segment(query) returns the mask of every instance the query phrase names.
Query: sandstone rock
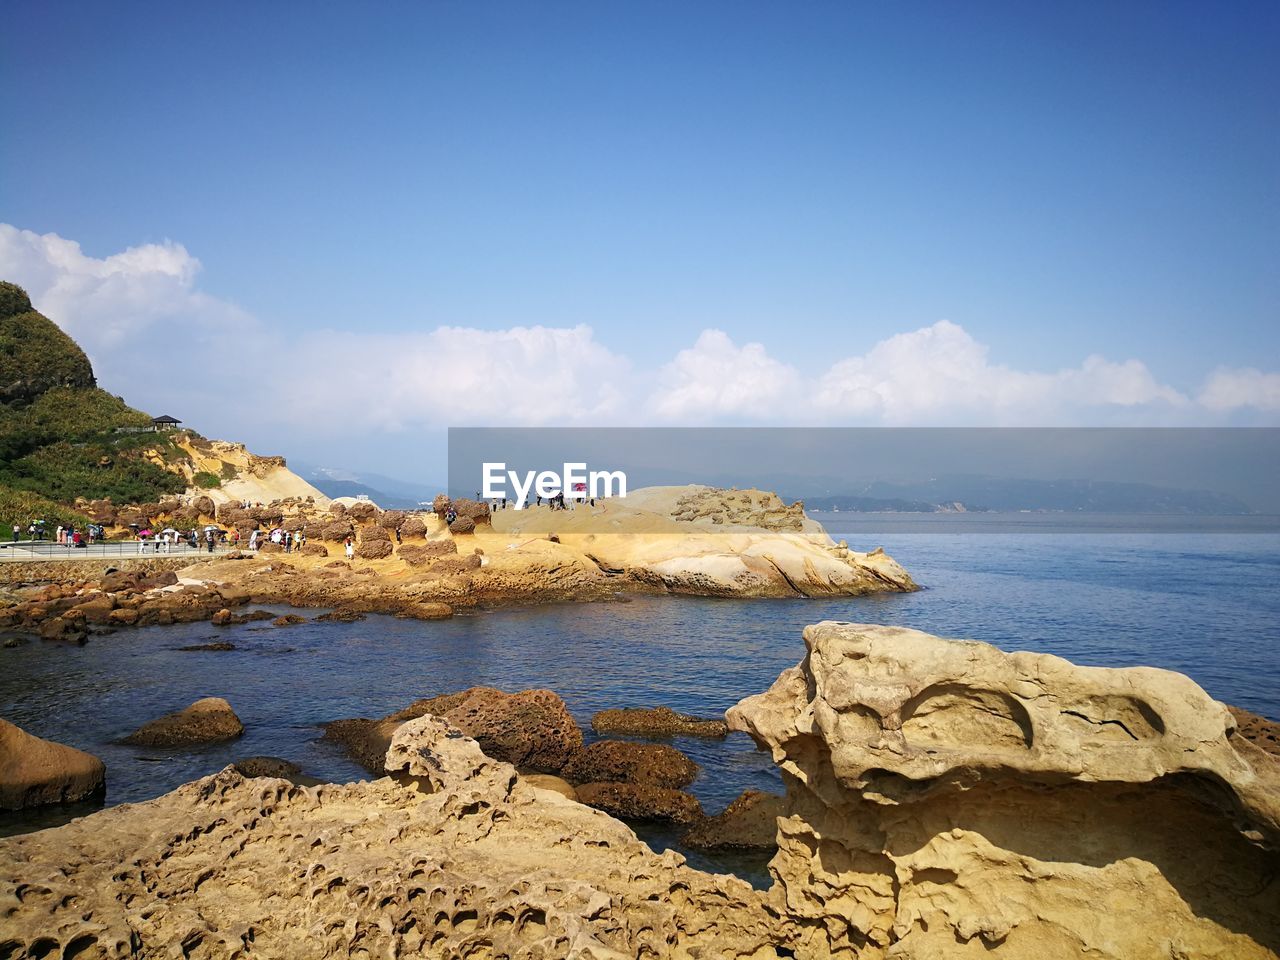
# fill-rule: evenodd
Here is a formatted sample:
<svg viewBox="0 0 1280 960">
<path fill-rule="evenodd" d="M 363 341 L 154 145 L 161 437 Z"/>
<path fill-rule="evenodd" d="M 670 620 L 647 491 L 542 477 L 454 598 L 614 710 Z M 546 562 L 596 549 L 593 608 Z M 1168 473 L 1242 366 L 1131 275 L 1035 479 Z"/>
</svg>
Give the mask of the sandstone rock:
<svg viewBox="0 0 1280 960">
<path fill-rule="evenodd" d="M 418 544 L 405 544 L 400 547 L 398 555 L 407 562 L 415 566 L 426 564 L 436 559 L 457 554 L 457 547 L 455 541 L 451 540 L 434 540 Z"/>
<path fill-rule="evenodd" d="M 701 821 L 682 837 L 682 843 L 689 848 L 707 850 L 751 849 L 768 850 L 776 849 L 777 819 L 783 815 L 785 800 L 781 796 L 754 790 L 746 790 L 721 813 Z"/>
<path fill-rule="evenodd" d="M 510 694 L 492 688 L 475 687 L 456 693 L 418 700 L 402 710 L 377 720 L 359 719 L 333 721 L 325 726 L 324 739 L 337 742 L 361 765 L 375 773 L 383 772 L 382 759 L 396 730 L 408 720 L 430 715 L 446 719 L 477 740 L 487 755 L 536 772 L 557 772 L 582 746 L 581 731 L 560 698 L 550 690 L 531 690 Z"/>
<path fill-rule="evenodd" d="M 208 643 L 183 646 L 177 649 L 181 652 L 229 652 L 237 649 L 234 643 L 223 641 L 217 641 Z"/>
<path fill-rule="evenodd" d="M 257 546 L 257 552 L 264 555 L 273 554 L 280 554 L 284 552 L 283 545 L 272 541 L 269 539 L 262 539 Z"/>
<path fill-rule="evenodd" d="M 353 529 L 350 523 L 343 521 L 337 521 L 324 525 L 319 531 L 318 536 L 327 541 L 336 542 L 342 542 L 353 534 Z"/>
<path fill-rule="evenodd" d="M 379 513 L 378 509 L 372 502 L 356 502 L 348 507 L 346 514 L 347 517 L 359 523 L 367 522 L 376 519 Z"/>
<path fill-rule="evenodd" d="M 698 765 L 678 750 L 668 745 L 606 740 L 593 743 L 574 755 L 561 771 L 563 777 L 575 784 L 607 782 L 641 784 L 677 789 L 692 783 L 699 771 Z"/>
<path fill-rule="evenodd" d="M 234 615 L 230 609 L 222 608 L 215 613 L 211 619 L 212 624 L 218 626 L 223 626 L 230 625 L 233 621 Z"/>
<path fill-rule="evenodd" d="M 825 623 L 804 630 L 808 654 L 800 665 L 783 673 L 768 693 L 747 699 L 727 713 L 731 728 L 747 731 L 780 762 L 787 791 L 785 815 L 780 819 L 771 903 L 797 922 L 796 956 L 1057 958 L 1272 957 L 1280 946 L 1280 884 L 1275 883 L 1280 843 L 1280 763 L 1230 730 L 1228 712 L 1183 675 L 1147 668 L 1120 670 L 1078 667 L 1053 656 L 1004 652 L 985 644 L 943 640 L 903 628 Z"/>
<path fill-rule="evenodd" d="M 699 802 L 692 796 L 679 790 L 649 785 L 611 782 L 582 784 L 576 787 L 577 801 L 606 812 L 613 816 L 626 820 L 670 822 L 683 825 L 697 822 L 703 815 Z"/>
<path fill-rule="evenodd" d="M 520 779 L 530 786 L 551 791 L 572 800 L 577 800 L 577 792 L 572 784 L 560 777 L 548 774 L 534 774 L 521 774 Z"/>
<path fill-rule="evenodd" d="M 420 602 L 404 604 L 395 615 L 400 618 L 406 618 L 422 620 L 434 620 L 447 619 L 453 616 L 453 610 L 450 605 L 438 602 Z"/>
<path fill-rule="evenodd" d="M 406 512 L 402 510 L 385 510 L 378 519 L 378 524 L 382 527 L 389 530 L 394 530 L 400 527 L 406 518 Z"/>
<path fill-rule="evenodd" d="M 87 946 L 110 956 L 306 957 L 310 960 L 353 957 L 566 958 L 584 960 L 777 958 L 786 937 L 758 891 L 739 879 L 691 870 L 676 853 L 655 854 L 622 824 L 586 807 L 529 785 L 445 723 L 425 717 L 401 728 L 387 762 L 405 780 L 301 787 L 278 781 L 245 778 L 230 768 L 147 803 L 120 806 L 53 830 L 0 839 L 0 905 L 5 940 L 14 956 L 72 956 Z"/>
<path fill-rule="evenodd" d="M 348 623 L 357 622 L 366 619 L 367 614 L 355 610 L 339 608 L 317 616 L 313 620 L 320 622 L 335 622 Z"/>
<path fill-rule="evenodd" d="M 16 810 L 47 804 L 78 801 L 100 794 L 104 789 L 105 766 L 100 759 L 80 750 L 36 737 L 0 718 L 0 810 Z"/>
<path fill-rule="evenodd" d="M 442 493 L 436 495 L 433 500 L 432 511 L 442 518 L 448 511 L 451 505 L 451 500 L 446 494 Z"/>
<path fill-rule="evenodd" d="M 138 589 L 145 591 L 178 584 L 178 578 L 176 573 L 171 570 L 165 570 L 137 580 Z"/>
<path fill-rule="evenodd" d="M 1248 741 L 1273 756 L 1280 758 L 1280 724 L 1259 715 L 1234 706 L 1227 706 L 1228 710 L 1236 724 L 1236 735 Z"/>
<path fill-rule="evenodd" d="M 190 503 L 191 507 L 195 510 L 203 517 L 213 518 L 215 515 L 215 505 L 213 500 L 207 495 L 201 495 L 192 499 Z"/>
<path fill-rule="evenodd" d="M 302 555 L 307 556 L 311 556 L 326 557 L 330 555 L 327 547 L 320 543 L 312 542 L 306 542 L 301 548 Z"/>
<path fill-rule="evenodd" d="M 667 738 L 677 736 L 690 736 L 722 739 L 727 736 L 728 728 L 724 720 L 717 718 L 701 718 L 675 712 L 668 707 L 660 706 L 655 708 L 624 708 L 599 711 L 592 718 L 592 728 L 598 733 L 608 733 L 655 738 Z"/>
<path fill-rule="evenodd" d="M 386 529 L 380 526 L 369 526 L 360 528 L 360 539 L 362 543 L 367 542 L 385 541 L 389 542 L 391 538 L 390 532 Z"/>
<path fill-rule="evenodd" d="M 456 535 L 462 535 L 474 533 L 476 525 L 475 521 L 468 517 L 458 516 L 449 526 L 450 532 Z"/>
<path fill-rule="evenodd" d="M 243 725 L 225 699 L 212 697 L 199 700 L 180 711 L 165 715 L 142 726 L 122 741 L 127 744 L 145 746 L 183 746 L 224 741 L 239 737 L 243 732 Z"/>
<path fill-rule="evenodd" d="M 38 630 L 39 635 L 42 639 L 61 642 L 81 644 L 87 642 L 88 632 L 84 617 L 75 618 L 68 615 L 48 619 L 41 623 Z"/>
<path fill-rule="evenodd" d="M 289 779 L 300 774 L 301 770 L 299 766 L 285 759 L 268 756 L 255 756 L 236 761 L 231 767 L 244 778 L 252 778 L 259 777 Z"/>
<path fill-rule="evenodd" d="M 273 626 L 282 627 L 300 624 L 308 622 L 307 618 L 296 614 L 286 614 L 275 618 L 272 622 Z"/>
<path fill-rule="evenodd" d="M 365 540 L 356 547 L 356 556 L 360 559 L 371 560 L 384 559 L 391 556 L 393 552 L 393 545 L 388 540 Z"/>
<path fill-rule="evenodd" d="M 347 509 L 346 504 L 335 501 L 330 503 L 328 509 L 333 516 L 341 518 L 345 516 Z"/>
<path fill-rule="evenodd" d="M 111 611 L 108 619 L 111 624 L 122 626 L 131 626 L 136 624 L 139 618 L 139 614 L 137 609 L 129 608 L 118 608 Z"/>
<path fill-rule="evenodd" d="M 406 539 L 413 537 L 420 537 L 425 536 L 427 529 L 426 524 L 422 517 L 416 514 L 411 514 L 406 517 L 400 525 L 398 529 L 402 537 Z"/>
</svg>

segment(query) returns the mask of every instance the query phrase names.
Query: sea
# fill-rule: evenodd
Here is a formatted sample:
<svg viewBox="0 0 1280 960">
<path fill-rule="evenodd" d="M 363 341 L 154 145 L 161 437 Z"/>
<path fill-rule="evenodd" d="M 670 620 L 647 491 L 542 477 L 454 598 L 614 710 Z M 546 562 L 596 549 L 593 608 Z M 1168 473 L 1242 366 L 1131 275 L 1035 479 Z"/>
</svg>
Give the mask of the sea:
<svg viewBox="0 0 1280 960">
<path fill-rule="evenodd" d="M 376 615 L 352 624 L 313 622 L 283 628 L 260 622 L 219 629 L 204 623 L 119 631 L 79 647 L 33 641 L 0 651 L 0 715 L 36 735 L 89 750 L 107 763 L 107 805 L 146 800 L 252 754 L 294 760 L 308 775 L 343 782 L 368 776 L 321 736 L 321 723 L 338 718 L 383 716 L 418 698 L 482 684 L 508 690 L 549 687 L 563 697 L 589 739 L 592 713 L 605 708 L 665 705 L 690 714 L 716 717 L 744 697 L 760 692 L 803 657 L 803 626 L 823 620 L 905 625 L 943 636 L 984 640 L 1004 649 L 1051 653 L 1088 666 L 1153 666 L 1187 674 L 1219 700 L 1280 720 L 1280 523 L 1227 524 L 1182 520 L 1160 527 L 1146 518 L 915 515 L 815 514 L 834 537 L 861 551 L 882 545 L 922 586 L 917 592 L 852 598 L 751 600 L 620 596 L 616 601 L 462 613 L 447 621 L 423 622 Z M 709 814 L 719 812 L 745 788 L 781 791 L 775 765 L 742 733 L 723 741 L 680 738 L 672 742 L 702 767 L 691 788 Z M 235 742 L 186 751 L 131 747 L 117 742 L 143 722 L 207 696 L 225 696 L 244 722 L 246 734 Z M 656 848 L 674 847 L 700 867 L 766 881 L 763 856 L 707 855 L 682 849 L 678 830 L 641 824 L 636 830 Z M 94 808 L 81 805 L 3 816 L 0 835 L 52 826 Z M 184 652 L 178 648 L 218 640 L 236 644 L 230 652 Z"/>
</svg>

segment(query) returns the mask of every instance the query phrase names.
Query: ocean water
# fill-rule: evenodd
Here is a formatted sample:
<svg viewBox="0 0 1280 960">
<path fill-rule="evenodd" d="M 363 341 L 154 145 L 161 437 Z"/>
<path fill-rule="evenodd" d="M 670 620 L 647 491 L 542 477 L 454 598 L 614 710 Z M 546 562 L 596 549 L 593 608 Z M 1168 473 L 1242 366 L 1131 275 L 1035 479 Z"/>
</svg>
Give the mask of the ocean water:
<svg viewBox="0 0 1280 960">
<path fill-rule="evenodd" d="M 510 690 L 543 686 L 559 692 L 588 735 L 591 714 L 607 707 L 663 705 L 710 717 L 768 686 L 803 655 L 802 627 L 826 619 L 906 625 L 942 635 L 986 640 L 1006 650 L 1047 651 L 1086 665 L 1148 665 L 1185 672 L 1220 700 L 1280 719 L 1280 534 L 1043 532 L 959 535 L 934 529 L 876 530 L 872 520 L 825 515 L 827 528 L 859 550 L 882 544 L 925 588 L 917 594 L 823 600 L 724 600 L 666 597 L 483 612 L 427 623 L 376 616 L 355 624 L 311 623 L 280 629 L 260 622 L 221 630 L 201 623 L 118 632 L 76 647 L 37 642 L 0 650 L 0 714 L 37 735 L 87 749 L 108 764 L 107 804 L 148 799 L 245 756 L 264 754 L 293 759 L 310 775 L 344 782 L 367 774 L 320 738 L 319 724 L 336 718 L 384 715 L 420 697 L 482 684 Z M 247 726 L 240 740 L 189 752 L 123 747 L 117 741 L 146 720 L 212 694 L 227 698 Z M 717 812 L 745 788 L 780 789 L 773 763 L 740 733 L 725 741 L 675 740 L 703 769 L 691 789 L 709 813 Z M 13 833 L 61 822 L 82 808 L 7 816 L 0 832 Z M 761 879 L 763 861 L 756 857 L 690 857 L 698 865 Z M 217 639 L 237 644 L 233 652 L 180 652 L 178 647 Z M 680 845 L 675 831 L 643 826 L 640 833 L 657 846 Z"/>
</svg>

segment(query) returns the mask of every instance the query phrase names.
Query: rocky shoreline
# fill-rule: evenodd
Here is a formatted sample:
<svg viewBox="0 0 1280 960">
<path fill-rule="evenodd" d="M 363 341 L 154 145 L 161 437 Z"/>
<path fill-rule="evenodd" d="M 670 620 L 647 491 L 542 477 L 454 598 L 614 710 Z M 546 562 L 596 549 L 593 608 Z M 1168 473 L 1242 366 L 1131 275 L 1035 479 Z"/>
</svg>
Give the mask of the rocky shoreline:
<svg viewBox="0 0 1280 960">
<path fill-rule="evenodd" d="M 806 656 L 767 690 L 728 711 L 728 727 L 749 733 L 782 769 L 786 798 L 748 795 L 693 828 L 747 839 L 765 832 L 778 846 L 769 890 L 689 868 L 677 853 L 653 854 L 627 827 L 589 804 L 634 817 L 632 785 L 677 792 L 691 773 L 677 751 L 612 740 L 582 748 L 581 734 L 550 690 L 510 694 L 480 688 L 418 702 L 382 719 L 343 721 L 335 735 L 381 777 L 370 782 L 306 786 L 270 775 L 291 772 L 265 757 L 196 781 L 150 802 L 119 806 L 54 829 L 0 841 L 0 944 L 10 956 L 135 956 L 177 951 L 196 956 L 494 955 L 532 957 L 954 957 L 1063 958 L 1274 957 L 1280 947 L 1280 761 L 1276 724 L 1217 703 L 1183 675 L 1147 668 L 1103 669 L 895 628 L 827 622 L 805 629 Z M 667 710 L 621 717 L 632 730 L 718 732 Z M 221 736 L 229 723 L 218 703 L 203 706 L 199 722 Z"/>
<path fill-rule="evenodd" d="M 613 599 L 631 593 L 731 597 L 799 597 L 849 595 L 917 589 L 909 574 L 881 550 L 859 553 L 835 542 L 795 504 L 788 506 L 772 494 L 701 487 L 640 490 L 635 502 L 609 501 L 572 511 L 541 509 L 490 513 L 487 504 L 439 497 L 432 512 L 381 511 L 371 503 L 317 505 L 309 501 L 281 501 L 263 507 L 217 506 L 206 496 L 115 511 L 95 504 L 91 510 L 115 523 L 200 523 L 216 512 L 218 523 L 237 534 L 244 550 L 191 562 L 161 556 L 137 558 L 137 567 L 121 562 L 62 561 L 21 564 L 26 581 L 0 600 L 0 629 L 72 642 L 123 627 L 211 620 L 214 624 L 235 622 L 236 610 L 252 603 L 336 610 L 339 617 L 379 612 L 426 620 L 450 616 L 454 609 Z M 302 533 L 298 548 L 288 552 L 264 535 L 258 550 L 247 549 L 257 532 L 268 528 Z M 334 556 L 349 541 L 353 557 Z"/>
</svg>

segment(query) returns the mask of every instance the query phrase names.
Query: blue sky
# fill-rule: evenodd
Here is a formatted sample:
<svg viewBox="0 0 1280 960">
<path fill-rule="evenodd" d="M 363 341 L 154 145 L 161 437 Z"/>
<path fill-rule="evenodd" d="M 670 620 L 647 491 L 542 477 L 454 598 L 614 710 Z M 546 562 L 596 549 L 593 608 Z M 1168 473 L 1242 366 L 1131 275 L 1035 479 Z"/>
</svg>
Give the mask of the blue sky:
<svg viewBox="0 0 1280 960">
<path fill-rule="evenodd" d="M 10 134 L 0 146 L 0 272 L 30 288 L 38 306 L 87 344 L 105 384 L 146 406 L 181 407 L 198 428 L 318 462 L 336 437 L 369 467 L 395 473 L 409 436 L 456 422 L 539 422 L 668 422 L 1276 423 L 1280 408 L 1280 12 L 1274 4 L 425 4 L 99 5 L 19 2 L 7 11 L 0 97 Z M 232 346 L 221 365 L 285 365 L 299 387 L 287 397 L 229 369 L 204 388 L 136 376 L 137 366 L 182 364 Z M 488 391 L 492 403 L 451 402 L 455 393 Z"/>
</svg>

